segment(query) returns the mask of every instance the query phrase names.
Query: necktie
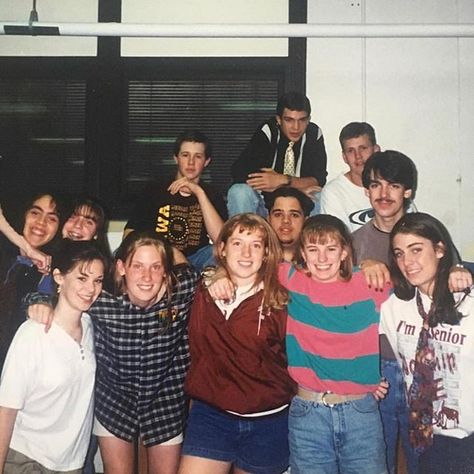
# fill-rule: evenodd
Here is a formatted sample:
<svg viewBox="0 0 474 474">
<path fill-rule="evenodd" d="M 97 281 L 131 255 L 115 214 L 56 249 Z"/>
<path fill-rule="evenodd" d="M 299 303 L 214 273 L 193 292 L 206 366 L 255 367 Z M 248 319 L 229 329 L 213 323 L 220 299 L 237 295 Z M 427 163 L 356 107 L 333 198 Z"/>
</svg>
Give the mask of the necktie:
<svg viewBox="0 0 474 474">
<path fill-rule="evenodd" d="M 290 141 L 286 150 L 285 154 L 283 170 L 283 174 L 291 176 L 295 176 L 295 159 L 293 147 L 295 142 L 291 141 Z"/>
<path fill-rule="evenodd" d="M 433 441 L 433 401 L 437 399 L 438 381 L 434 379 L 434 372 L 436 364 L 436 360 L 431 336 L 429 331 L 426 327 L 430 318 L 431 310 L 427 314 L 424 308 L 419 291 L 416 292 L 416 300 L 418 311 L 423 320 L 423 325 L 420 332 L 416 350 L 413 378 L 412 384 L 408 391 L 409 417 L 409 437 L 410 443 L 419 455 L 432 445 Z"/>
</svg>

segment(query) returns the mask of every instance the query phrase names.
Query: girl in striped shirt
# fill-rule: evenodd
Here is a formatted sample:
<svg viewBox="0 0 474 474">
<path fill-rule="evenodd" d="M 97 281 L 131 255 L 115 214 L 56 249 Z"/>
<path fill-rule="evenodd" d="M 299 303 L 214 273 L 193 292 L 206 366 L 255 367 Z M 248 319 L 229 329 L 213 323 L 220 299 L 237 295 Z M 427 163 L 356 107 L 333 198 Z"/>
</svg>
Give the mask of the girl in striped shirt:
<svg viewBox="0 0 474 474">
<path fill-rule="evenodd" d="M 387 291 L 378 292 L 368 286 L 362 273 L 353 271 L 350 234 L 341 220 L 329 215 L 319 215 L 307 219 L 302 231 L 300 252 L 303 264 L 300 268 L 287 263 L 281 264 L 279 270 L 280 281 L 289 291 L 287 334 L 286 338 L 289 372 L 299 387 L 290 407 L 289 422 L 290 461 L 292 474 L 316 473 L 363 472 L 367 474 L 387 473 L 381 421 L 377 401 L 373 395 L 380 381 L 378 334 L 380 304 L 387 298 Z"/>
</svg>

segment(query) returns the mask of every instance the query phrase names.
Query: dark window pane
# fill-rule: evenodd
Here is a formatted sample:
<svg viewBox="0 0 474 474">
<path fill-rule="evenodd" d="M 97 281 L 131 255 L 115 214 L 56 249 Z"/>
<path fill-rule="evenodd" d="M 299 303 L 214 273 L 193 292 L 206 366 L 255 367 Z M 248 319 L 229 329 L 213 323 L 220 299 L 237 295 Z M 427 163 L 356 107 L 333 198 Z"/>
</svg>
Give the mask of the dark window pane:
<svg viewBox="0 0 474 474">
<path fill-rule="evenodd" d="M 166 180 L 174 174 L 176 170 L 173 154 L 173 144 L 178 134 L 186 128 L 195 128 L 201 130 L 211 138 L 214 150 L 211 164 L 206 170 L 203 179 L 225 191 L 230 183 L 230 166 L 240 153 L 258 125 L 274 114 L 278 90 L 278 82 L 274 80 L 190 80 L 175 81 L 154 80 L 129 81 L 128 90 L 128 139 L 125 152 L 125 169 L 124 184 L 125 194 L 130 197 L 135 196 L 143 189 L 144 183 L 152 179 Z"/>
<path fill-rule="evenodd" d="M 85 121 L 86 83 L 82 80 L 29 80 L 6 79 L 0 81 L 0 152 L 1 188 L 3 193 L 16 194 L 32 187 L 49 187 L 70 192 L 80 192 L 84 189 Z"/>
</svg>

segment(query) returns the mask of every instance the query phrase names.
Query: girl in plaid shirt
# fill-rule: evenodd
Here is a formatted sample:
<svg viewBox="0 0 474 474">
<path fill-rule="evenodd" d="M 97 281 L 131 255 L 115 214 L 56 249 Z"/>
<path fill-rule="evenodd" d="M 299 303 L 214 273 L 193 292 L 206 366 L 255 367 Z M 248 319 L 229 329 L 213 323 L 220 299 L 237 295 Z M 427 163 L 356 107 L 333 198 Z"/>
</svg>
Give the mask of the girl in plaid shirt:
<svg viewBox="0 0 474 474">
<path fill-rule="evenodd" d="M 104 291 L 89 311 L 94 325 L 97 366 L 95 397 L 95 422 L 93 431 L 99 438 L 99 444 L 106 474 L 130 474 L 134 469 L 134 441 L 139 438 L 146 448 L 149 473 L 172 473 L 176 471 L 179 458 L 185 410 L 185 400 L 183 388 L 184 378 L 189 362 L 187 326 L 189 309 L 192 302 L 197 281 L 197 274 L 186 264 L 173 265 L 174 261 L 171 247 L 153 232 L 132 232 L 124 240 L 115 255 L 115 294 Z"/>
</svg>

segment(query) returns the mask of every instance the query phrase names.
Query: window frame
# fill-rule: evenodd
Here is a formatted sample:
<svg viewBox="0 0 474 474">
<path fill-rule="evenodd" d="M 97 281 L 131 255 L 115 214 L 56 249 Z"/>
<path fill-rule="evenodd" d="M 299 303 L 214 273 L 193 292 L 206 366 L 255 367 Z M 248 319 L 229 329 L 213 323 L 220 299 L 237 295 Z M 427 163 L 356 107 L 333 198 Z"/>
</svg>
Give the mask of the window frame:
<svg viewBox="0 0 474 474">
<path fill-rule="evenodd" d="M 121 57 L 120 52 L 120 37 L 98 37 L 97 57 L 26 57 L 16 56 L 0 57 L 0 79 L 77 79 L 86 81 L 85 147 L 83 192 L 97 196 L 106 206 L 110 219 L 125 219 L 130 206 L 124 202 L 123 189 L 123 158 L 124 142 L 127 136 L 127 81 L 145 79 L 198 78 L 203 81 L 207 78 L 220 79 L 240 77 L 274 79 L 278 81 L 278 96 L 285 91 L 295 89 L 306 92 L 306 38 L 289 38 L 288 57 L 154 57 Z M 116 0 L 99 0 L 98 21 L 121 21 L 121 2 Z M 291 0 L 289 4 L 289 23 L 305 23 L 307 16 L 307 0 Z"/>
</svg>

